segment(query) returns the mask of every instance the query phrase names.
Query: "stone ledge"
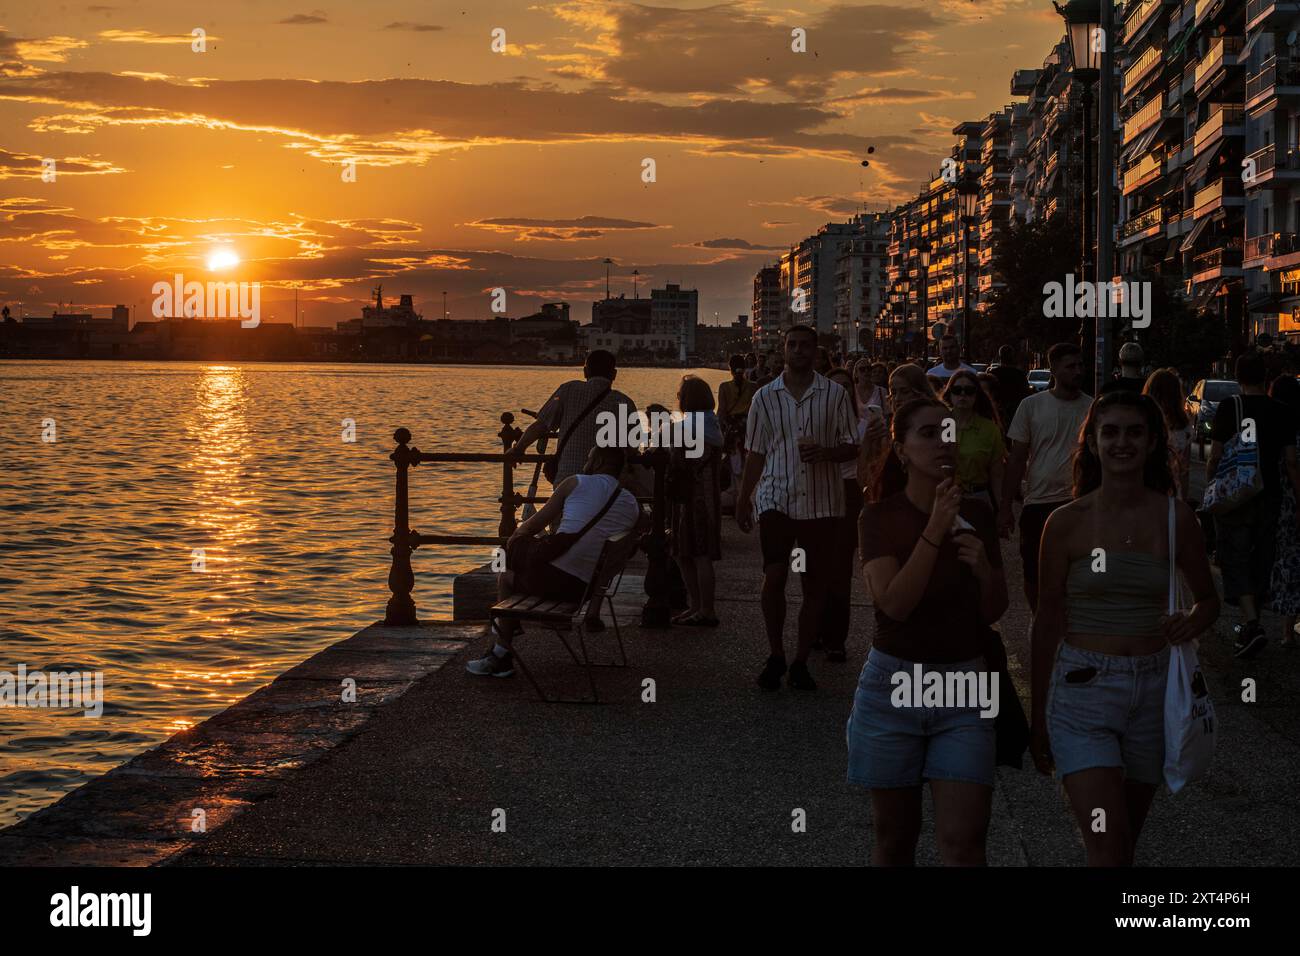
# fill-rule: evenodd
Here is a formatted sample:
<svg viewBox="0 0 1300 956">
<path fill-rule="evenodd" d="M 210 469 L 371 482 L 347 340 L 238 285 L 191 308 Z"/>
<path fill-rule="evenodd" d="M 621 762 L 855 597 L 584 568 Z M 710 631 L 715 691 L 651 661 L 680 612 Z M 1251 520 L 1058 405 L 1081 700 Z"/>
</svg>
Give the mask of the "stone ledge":
<svg viewBox="0 0 1300 956">
<path fill-rule="evenodd" d="M 0 831 L 0 866 L 154 865 L 202 844 L 213 831 L 256 802 L 271 798 L 288 775 L 314 762 L 357 733 L 386 704 L 401 696 L 416 682 L 438 670 L 479 634 L 479 626 L 425 621 L 412 627 L 371 626 L 325 649 L 223 711 L 87 783 L 57 802 Z M 342 703 L 341 681 L 349 677 L 356 681 L 356 703 Z M 195 809 L 204 810 L 206 830 L 195 834 L 192 829 Z"/>
</svg>

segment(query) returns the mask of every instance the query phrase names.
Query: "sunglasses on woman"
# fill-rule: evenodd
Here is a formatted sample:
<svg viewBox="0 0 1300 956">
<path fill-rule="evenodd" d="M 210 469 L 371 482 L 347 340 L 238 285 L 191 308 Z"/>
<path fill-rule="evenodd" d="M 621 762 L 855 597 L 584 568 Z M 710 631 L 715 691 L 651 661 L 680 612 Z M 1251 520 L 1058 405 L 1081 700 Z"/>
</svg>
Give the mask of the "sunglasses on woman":
<svg viewBox="0 0 1300 956">
<path fill-rule="evenodd" d="M 948 389 L 949 393 L 956 396 L 974 396 L 978 390 L 972 386 L 953 386 Z"/>
</svg>

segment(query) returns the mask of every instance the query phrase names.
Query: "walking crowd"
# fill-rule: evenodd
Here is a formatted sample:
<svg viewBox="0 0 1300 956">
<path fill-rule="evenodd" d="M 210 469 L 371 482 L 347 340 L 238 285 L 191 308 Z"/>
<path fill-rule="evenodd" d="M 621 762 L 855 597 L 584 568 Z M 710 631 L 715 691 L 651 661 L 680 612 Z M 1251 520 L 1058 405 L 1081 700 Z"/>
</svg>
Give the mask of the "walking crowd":
<svg viewBox="0 0 1300 956">
<path fill-rule="evenodd" d="M 1144 354 L 1134 342 L 1119 350 L 1120 374 L 1095 398 L 1084 391 L 1084 357 L 1078 345 L 1061 343 L 1048 350 L 1049 386 L 1036 392 L 1009 345 L 982 371 L 960 361 L 957 340 L 945 336 L 935 366 L 859 359 L 845 365 L 819 345 L 816 329 L 799 324 L 785 330 L 781 352 L 731 357 L 729 378 L 714 392 L 701 377 L 684 376 L 677 395 L 678 411 L 702 422 L 702 443 L 693 451 L 673 446 L 669 471 L 670 548 L 684 597 L 675 625 L 718 626 L 713 564 L 722 559 L 722 511 L 730 504 L 741 532 L 756 532 L 762 557 L 761 608 L 769 648 L 755 681 L 765 690 L 815 691 L 814 667 L 844 663 L 853 637 L 870 644 L 847 722 L 848 781 L 871 792 L 874 864 L 903 866 L 913 862 L 921 827 L 922 785 L 930 784 L 940 856 L 949 864 L 983 864 L 996 765 L 1019 766 L 1026 749 L 1038 771 L 1061 778 L 1092 865 L 1130 865 L 1149 806 L 1166 773 L 1166 690 L 1172 655 L 1209 631 L 1225 603 L 1239 609 L 1234 652 L 1250 658 L 1269 643 L 1260 614 L 1267 607 L 1281 618 L 1280 645 L 1293 649 L 1300 604 L 1300 383 L 1293 368 L 1271 373 L 1265 356 L 1251 351 L 1236 360 L 1237 395 L 1220 403 L 1203 436 L 1185 408 L 1188 386 L 1171 367 L 1143 374 Z M 570 549 L 538 571 L 525 557 L 502 576 L 501 591 L 580 598 L 604 541 L 645 521 L 634 498 L 646 483 L 620 449 L 600 448 L 591 415 L 628 398 L 614 391 L 614 356 L 592 352 L 582 381 L 562 385 L 510 453 L 517 456 L 551 430 L 561 436 L 554 496 L 511 540 L 507 554 L 553 525 Z M 1029 714 L 1021 709 L 997 623 L 1010 604 L 999 539 L 1017 538 L 1025 598 L 1032 615 Z M 986 675 L 1002 689 L 995 719 L 970 694 L 913 707 L 899 693 L 900 675 L 915 674 L 939 688 L 974 687 L 973 675 Z M 501 629 L 473 675 L 510 676 L 512 634 Z M 851 619 L 853 574 L 860 574 L 874 607 L 871 629 Z M 1204 498 L 1191 498 L 1192 451 L 1207 436 Z M 803 595 L 788 655 L 786 590 L 793 574 Z M 1099 808 L 1110 823 L 1099 831 L 1092 823 Z"/>
</svg>

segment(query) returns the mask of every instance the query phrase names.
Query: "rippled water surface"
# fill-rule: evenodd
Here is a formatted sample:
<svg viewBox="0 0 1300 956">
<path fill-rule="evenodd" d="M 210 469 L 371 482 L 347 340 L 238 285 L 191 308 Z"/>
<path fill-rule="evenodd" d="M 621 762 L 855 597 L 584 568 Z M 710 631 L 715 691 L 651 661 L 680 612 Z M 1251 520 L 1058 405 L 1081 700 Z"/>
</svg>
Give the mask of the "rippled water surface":
<svg viewBox="0 0 1300 956">
<path fill-rule="evenodd" d="M 393 499 L 392 431 L 407 426 L 422 451 L 499 451 L 499 413 L 537 407 L 576 370 L 555 368 L 84 362 L 0 362 L 0 516 L 0 669 L 103 671 L 106 704 L 99 719 L 68 710 L 0 709 L 0 825 L 8 824 L 137 753 L 235 702 L 303 659 L 383 616 Z M 496 533 L 500 472 L 494 465 L 422 465 L 411 472 L 411 525 L 424 533 Z M 414 554 L 416 604 L 423 618 L 450 617 L 451 576 L 488 560 L 483 548 L 428 548 Z M 642 407 L 655 400 L 673 408 L 679 370 L 628 369 L 616 384 Z M 355 442 L 343 441 L 344 419 L 355 421 Z M 42 441 L 45 419 L 53 419 L 55 442 Z M 715 389 L 725 372 L 701 370 Z M 198 549 L 206 571 L 193 570 Z"/>
</svg>

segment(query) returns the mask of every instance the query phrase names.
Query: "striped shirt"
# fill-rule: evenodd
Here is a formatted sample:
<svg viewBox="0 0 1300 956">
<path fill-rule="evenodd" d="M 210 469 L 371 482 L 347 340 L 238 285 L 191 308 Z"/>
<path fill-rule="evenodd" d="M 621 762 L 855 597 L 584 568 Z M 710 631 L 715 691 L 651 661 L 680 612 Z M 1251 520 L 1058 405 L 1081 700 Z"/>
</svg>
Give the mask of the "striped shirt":
<svg viewBox="0 0 1300 956">
<path fill-rule="evenodd" d="M 574 429 L 563 449 L 557 464 L 555 485 L 568 476 L 580 473 L 592 448 L 596 445 L 598 430 L 597 418 L 603 412 L 612 412 L 616 417 L 620 415 L 619 405 L 627 406 L 623 416 L 634 418 L 637 410 L 634 402 L 621 392 L 611 389 Z M 537 419 L 559 433 L 556 444 L 548 447 L 547 452 L 552 454 L 575 419 L 585 411 L 600 393 L 611 386 L 610 379 L 596 376 L 583 380 L 574 380 L 562 384 L 539 412 Z"/>
<path fill-rule="evenodd" d="M 844 516 L 845 510 L 840 462 L 803 463 L 799 455 L 798 438 L 809 435 L 820 446 L 830 448 L 843 444 L 857 444 L 849 394 L 839 385 L 814 372 L 813 381 L 798 401 L 786 387 L 784 373 L 756 392 L 751 402 L 747 425 L 746 449 L 765 456 L 764 467 L 755 492 L 755 512 L 760 515 L 765 511 L 776 510 L 796 520 Z"/>
</svg>

